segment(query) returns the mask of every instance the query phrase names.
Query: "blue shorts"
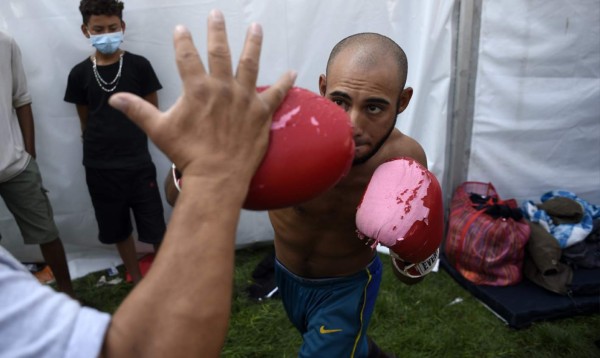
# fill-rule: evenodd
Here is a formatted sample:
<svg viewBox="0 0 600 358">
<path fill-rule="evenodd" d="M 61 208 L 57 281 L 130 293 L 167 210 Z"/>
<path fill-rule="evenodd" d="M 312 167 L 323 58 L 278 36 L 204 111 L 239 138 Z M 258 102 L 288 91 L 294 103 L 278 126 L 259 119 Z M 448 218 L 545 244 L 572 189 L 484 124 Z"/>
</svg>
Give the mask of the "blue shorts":
<svg viewBox="0 0 600 358">
<path fill-rule="evenodd" d="M 382 276 L 382 264 L 377 254 L 364 270 L 350 276 L 335 278 L 309 279 L 300 277 L 292 273 L 276 260 L 275 269 L 276 280 L 286 312 L 290 320 L 300 332 L 303 338 L 303 343 L 298 357 L 366 357 L 368 353 L 368 344 L 366 334 L 368 326 L 374 307 Z"/>
</svg>

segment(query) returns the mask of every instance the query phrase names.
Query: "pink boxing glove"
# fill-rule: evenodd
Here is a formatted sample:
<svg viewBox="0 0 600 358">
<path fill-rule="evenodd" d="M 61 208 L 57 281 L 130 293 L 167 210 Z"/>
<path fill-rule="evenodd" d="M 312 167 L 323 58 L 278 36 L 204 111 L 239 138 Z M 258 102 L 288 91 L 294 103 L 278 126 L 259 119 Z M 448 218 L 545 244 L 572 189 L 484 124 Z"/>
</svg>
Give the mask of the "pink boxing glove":
<svg viewBox="0 0 600 358">
<path fill-rule="evenodd" d="M 435 176 L 428 170 L 412 158 L 399 158 L 384 163 L 376 169 L 357 209 L 356 220 L 357 231 L 359 238 L 373 240 L 373 248 L 379 243 L 390 248 L 390 254 L 395 258 L 394 265 L 399 272 L 409 277 L 420 277 L 431 271 L 439 256 L 439 247 L 443 237 L 443 204 L 441 188 Z"/>
</svg>

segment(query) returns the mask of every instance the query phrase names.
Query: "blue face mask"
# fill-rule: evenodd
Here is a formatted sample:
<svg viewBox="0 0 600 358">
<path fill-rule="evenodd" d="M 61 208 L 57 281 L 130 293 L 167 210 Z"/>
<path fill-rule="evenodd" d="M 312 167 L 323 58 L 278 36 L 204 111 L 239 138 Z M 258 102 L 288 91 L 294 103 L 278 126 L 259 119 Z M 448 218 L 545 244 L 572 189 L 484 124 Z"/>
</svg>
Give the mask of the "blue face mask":
<svg viewBox="0 0 600 358">
<path fill-rule="evenodd" d="M 90 42 L 97 50 L 103 54 L 108 55 L 115 53 L 118 49 L 120 45 L 123 40 L 123 31 L 109 33 L 108 34 L 90 35 Z"/>
</svg>

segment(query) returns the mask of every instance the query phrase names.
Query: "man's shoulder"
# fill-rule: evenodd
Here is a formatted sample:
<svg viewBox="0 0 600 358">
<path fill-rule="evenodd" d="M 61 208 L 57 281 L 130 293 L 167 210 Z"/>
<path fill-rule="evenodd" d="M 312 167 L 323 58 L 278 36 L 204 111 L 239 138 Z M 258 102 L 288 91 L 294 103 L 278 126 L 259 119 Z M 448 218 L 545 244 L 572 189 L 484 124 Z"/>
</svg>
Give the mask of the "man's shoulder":
<svg viewBox="0 0 600 358">
<path fill-rule="evenodd" d="M 12 42 L 13 42 L 13 38 L 9 35 L 8 34 L 1 31 L 0 32 L 0 45 L 4 47 L 5 46 L 11 46 Z"/>
<path fill-rule="evenodd" d="M 11 67 L 11 63 L 15 54 L 13 53 L 15 45 L 13 38 L 9 35 L 0 31 L 0 63 L 4 66 L 2 67 L 7 69 Z"/>
<path fill-rule="evenodd" d="M 424 150 L 416 140 L 404 134 L 396 128 L 390 135 L 384 144 L 373 157 L 361 165 L 353 166 L 349 174 L 344 180 L 345 183 L 355 182 L 360 183 L 369 179 L 377 168 L 382 164 L 388 161 L 404 157 L 410 157 L 420 162 L 421 164 L 426 165 L 426 158 Z"/>
<path fill-rule="evenodd" d="M 4 59 L 6 62 L 6 58 L 10 58 L 16 55 L 20 56 L 21 49 L 13 36 L 7 33 L 0 31 L 0 53 L 2 53 Z"/>
<path fill-rule="evenodd" d="M 395 130 L 390 137 L 384 148 L 384 158 L 381 159 L 385 161 L 402 157 L 408 157 L 413 158 L 425 165 L 426 165 L 426 156 L 423 148 L 419 142 L 413 138 L 397 130 Z"/>
</svg>

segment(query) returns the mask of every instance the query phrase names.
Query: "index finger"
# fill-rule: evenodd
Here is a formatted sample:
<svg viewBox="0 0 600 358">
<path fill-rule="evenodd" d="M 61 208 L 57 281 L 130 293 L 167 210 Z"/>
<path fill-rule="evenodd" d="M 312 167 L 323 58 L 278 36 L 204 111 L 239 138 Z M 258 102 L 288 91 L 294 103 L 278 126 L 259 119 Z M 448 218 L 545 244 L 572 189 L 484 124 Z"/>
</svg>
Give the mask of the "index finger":
<svg viewBox="0 0 600 358">
<path fill-rule="evenodd" d="M 269 110 L 272 114 L 283 101 L 287 93 L 292 87 L 296 79 L 297 75 L 296 71 L 289 71 L 281 76 L 276 83 L 260 93 L 259 92 L 259 96 L 267 106 Z"/>
</svg>

